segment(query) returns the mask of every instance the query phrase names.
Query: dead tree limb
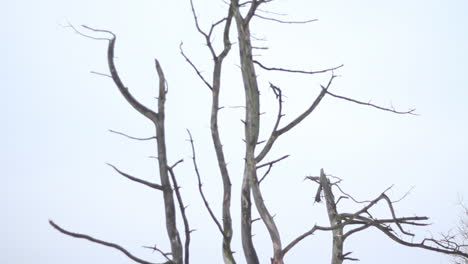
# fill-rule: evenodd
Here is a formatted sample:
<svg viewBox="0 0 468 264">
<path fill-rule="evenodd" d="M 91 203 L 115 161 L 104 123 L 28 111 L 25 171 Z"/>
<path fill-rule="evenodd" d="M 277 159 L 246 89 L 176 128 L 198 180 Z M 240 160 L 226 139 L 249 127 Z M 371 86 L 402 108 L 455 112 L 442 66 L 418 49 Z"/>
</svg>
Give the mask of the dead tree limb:
<svg viewBox="0 0 468 264">
<path fill-rule="evenodd" d="M 225 236 L 224 231 L 219 221 L 212 210 L 207 199 L 206 198 L 202 187 L 203 187 L 199 170 L 198 165 L 196 159 L 196 155 L 193 138 L 189 130 L 187 130 L 189 137 L 189 141 L 191 146 L 192 154 L 192 160 L 195 172 L 197 177 L 198 183 L 198 187 L 200 195 L 209 214 L 213 221 L 216 225 L 223 237 Z"/>
<path fill-rule="evenodd" d="M 205 205 L 209 211 L 212 218 L 214 220 L 223 236 L 223 259 L 226 264 L 236 264 L 231 247 L 232 235 L 233 236 L 231 210 L 231 183 L 220 136 L 218 125 L 219 97 L 221 86 L 221 74 L 223 62 L 230 50 L 232 45 L 229 38 L 230 30 L 234 13 L 233 4 L 229 6 L 227 16 L 212 24 L 208 32 L 203 31 L 199 23 L 192 0 L 190 2 L 195 25 L 198 31 L 204 38 L 207 46 L 212 56 L 214 62 L 212 80 L 210 84 L 205 78 L 202 78 L 200 71 L 194 65 L 183 53 L 183 55 L 189 63 L 195 70 L 199 76 L 212 91 L 212 99 L 210 123 L 211 134 L 220 173 L 223 184 L 223 200 L 222 207 L 223 223 L 222 228 L 209 207 L 205 197 L 202 194 Z M 216 27 L 223 24 L 224 22 L 223 39 L 223 48 L 221 52 L 217 53 L 214 48 L 211 37 Z M 201 181 L 199 177 L 199 190 L 202 195 Z M 192 148 L 194 143 L 191 138 Z M 200 177 L 198 171 L 196 176 Z"/>
<path fill-rule="evenodd" d="M 202 73 L 198 68 L 188 57 L 184 52 L 182 46 L 183 48 L 183 43 L 181 42 L 179 46 L 180 51 L 181 55 L 185 58 L 186 62 L 192 67 L 198 76 L 203 82 L 210 90 L 213 90 L 213 88 L 211 84 L 206 80 Z"/>
<path fill-rule="evenodd" d="M 256 14 L 254 16 L 264 20 L 271 21 L 283 24 L 306 24 L 318 21 L 318 19 L 312 19 L 300 21 L 291 21 L 283 20 L 275 18 L 265 16 Z"/>
<path fill-rule="evenodd" d="M 177 182 L 176 175 L 175 177 L 174 169 L 179 163 L 183 162 L 183 159 L 182 159 L 178 161 L 173 165 L 169 167 L 168 168 L 172 181 L 172 185 L 174 186 L 174 189 L 179 206 L 179 210 L 181 214 L 184 226 L 185 233 L 184 254 L 184 264 L 189 264 L 190 256 L 190 250 L 191 230 L 189 226 L 189 223 L 188 218 L 186 214 L 186 206 L 184 205 L 180 191 L 180 187 Z"/>
<path fill-rule="evenodd" d="M 257 163 L 261 161 L 268 153 L 279 136 L 280 136 L 290 130 L 304 120 L 307 116 L 311 114 L 319 104 L 325 95 L 327 90 L 329 89 L 331 85 L 333 80 L 338 76 L 332 75 L 329 80 L 327 85 L 323 88 L 321 92 L 316 98 L 310 107 L 284 127 L 278 130 L 279 121 L 281 117 L 281 111 L 279 114 L 274 128 L 268 140 L 264 147 L 255 159 Z"/>
<path fill-rule="evenodd" d="M 416 109 L 411 109 L 407 111 L 398 111 L 393 108 L 394 107 L 390 108 L 383 107 L 373 104 L 369 102 L 364 102 L 347 97 L 338 95 L 328 91 L 325 92 L 333 97 L 347 101 L 362 105 L 369 106 L 380 110 L 385 111 L 391 112 L 397 114 L 405 114 L 418 115 L 415 113 Z"/>
<path fill-rule="evenodd" d="M 339 216 L 336 206 L 335 199 L 331 187 L 330 183 L 328 179 L 325 174 L 323 169 L 321 169 L 320 174 L 320 184 L 324 193 L 326 206 L 330 224 L 332 226 L 341 226 L 332 230 L 333 241 L 332 250 L 332 257 L 331 264 L 340 264 L 344 261 L 343 254 L 343 228 L 342 221 Z"/>
<path fill-rule="evenodd" d="M 249 22 L 254 15 L 257 8 L 266 1 L 259 0 L 251 2 L 249 10 L 244 18 L 241 13 L 238 1 L 231 1 L 235 9 L 234 16 L 236 21 L 239 44 L 240 60 L 246 101 L 245 124 L 245 163 L 241 194 L 241 207 L 242 219 L 241 223 L 244 254 L 248 264 L 258 264 L 259 262 L 255 249 L 252 242 L 251 211 L 250 190 L 251 192 L 258 212 L 269 233 L 273 249 L 272 264 L 283 264 L 281 253 L 282 248 L 280 234 L 273 218 L 269 212 L 265 204 L 260 190 L 256 171 L 258 162 L 255 158 L 255 149 L 258 142 L 260 119 L 259 93 L 253 60 L 251 38 Z"/>
<path fill-rule="evenodd" d="M 343 64 L 342 64 L 338 66 L 322 70 L 314 71 L 309 71 L 297 70 L 282 68 L 272 67 L 268 67 L 256 60 L 252 61 L 257 65 L 261 67 L 262 69 L 270 71 L 278 71 L 287 73 L 291 73 L 310 74 L 308 75 L 324 73 L 336 70 L 344 66 Z"/>
<path fill-rule="evenodd" d="M 339 182 L 331 183 L 324 173 L 322 168 L 320 177 L 306 177 L 319 184 L 318 193 L 323 192 L 330 221 L 330 229 L 333 234 L 332 264 L 340 264 L 343 260 L 350 259 L 343 251 L 344 242 L 350 236 L 371 227 L 378 229 L 390 238 L 400 244 L 411 247 L 415 247 L 456 256 L 466 256 L 468 255 L 460 250 L 460 245 L 455 242 L 451 237 L 445 237 L 441 240 L 431 238 L 427 238 L 418 243 L 408 242 L 399 236 L 397 230 L 403 236 L 413 237 L 415 235 L 405 230 L 402 226 L 427 226 L 429 223 L 421 222 L 429 219 L 424 216 L 402 217 L 397 217 L 396 212 L 393 206 L 393 201 L 385 194 L 391 187 L 388 188 L 376 198 L 366 202 L 365 206 L 353 213 L 338 213 L 332 190 L 332 186 L 338 186 Z M 392 218 L 382 219 L 372 217 L 370 211 L 379 201 L 385 201 Z M 296 239 L 286 248 L 289 250 L 302 239 L 311 234 L 319 228 L 315 227 Z M 357 203 L 361 203 L 348 194 L 345 194 Z M 353 227 L 345 232 L 343 230 L 348 227 Z M 396 231 L 391 225 L 395 225 L 397 229 Z M 341 193 L 345 193 L 340 188 Z M 427 244 L 432 242 L 432 246 Z"/>
<path fill-rule="evenodd" d="M 127 257 L 136 262 L 142 264 L 159 264 L 157 263 L 149 262 L 139 258 L 130 253 L 130 252 L 121 246 L 117 244 L 98 239 L 95 238 L 88 235 L 77 233 L 71 232 L 61 227 L 55 223 L 51 220 L 49 220 L 49 224 L 54 228 L 60 232 L 66 235 L 76 238 L 84 239 L 98 244 L 113 248 L 121 252 L 127 256 Z"/>
<path fill-rule="evenodd" d="M 172 255 L 172 253 L 169 253 L 165 252 L 157 247 L 156 245 L 152 246 L 143 246 L 143 248 L 151 249 L 154 251 L 152 252 L 157 252 L 161 254 L 161 255 L 168 261 L 163 264 L 169 263 L 172 263 L 172 261 L 168 256 Z"/>
<path fill-rule="evenodd" d="M 264 174 L 260 179 L 258 182 L 259 184 L 264 180 L 271 170 L 271 169 L 273 166 L 275 164 L 289 157 L 289 155 L 285 155 L 277 159 L 266 163 L 261 165 L 258 165 L 257 168 L 258 169 L 268 166 L 268 168 L 266 172 Z"/>
<path fill-rule="evenodd" d="M 149 137 L 143 138 L 130 136 L 124 133 L 117 131 L 109 129 L 108 131 L 112 133 L 120 135 L 126 137 L 130 139 L 141 141 L 145 141 L 150 140 L 157 139 L 156 136 Z"/>
<path fill-rule="evenodd" d="M 168 172 L 168 167 L 165 134 L 165 105 L 167 89 L 165 76 L 158 60 L 155 59 L 155 66 L 159 79 L 158 112 L 157 117 L 154 121 L 156 129 L 158 158 L 159 172 L 160 177 L 163 188 L 164 205 L 165 209 L 166 223 L 166 227 L 170 241 L 173 260 L 176 264 L 183 264 L 183 250 L 176 222 L 176 217 L 174 199 Z"/>
<path fill-rule="evenodd" d="M 131 180 L 145 185 L 158 190 L 163 190 L 163 188 L 161 185 L 149 182 L 135 177 L 119 170 L 118 168 L 111 164 L 107 163 L 106 164 L 111 167 L 117 172 L 121 175 Z"/>
</svg>

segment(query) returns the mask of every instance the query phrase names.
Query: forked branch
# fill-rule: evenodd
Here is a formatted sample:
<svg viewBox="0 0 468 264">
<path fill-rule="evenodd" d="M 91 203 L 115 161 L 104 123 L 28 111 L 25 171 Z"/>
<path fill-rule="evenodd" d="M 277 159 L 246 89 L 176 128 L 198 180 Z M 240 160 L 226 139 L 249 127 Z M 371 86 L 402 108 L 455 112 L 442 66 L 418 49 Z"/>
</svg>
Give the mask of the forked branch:
<svg viewBox="0 0 468 264">
<path fill-rule="evenodd" d="M 333 81 L 337 76 L 333 74 L 332 75 L 329 80 L 327 85 L 321 87 L 323 88 L 321 92 L 316 98 L 310 107 L 284 127 L 278 130 L 279 121 L 282 116 L 281 112 L 279 112 L 275 126 L 266 144 L 262 150 L 257 156 L 255 160 L 258 164 L 266 156 L 272 147 L 278 137 L 287 132 L 304 120 L 307 116 L 311 114 L 319 104 L 325 95 L 327 91 L 330 87 Z"/>
</svg>

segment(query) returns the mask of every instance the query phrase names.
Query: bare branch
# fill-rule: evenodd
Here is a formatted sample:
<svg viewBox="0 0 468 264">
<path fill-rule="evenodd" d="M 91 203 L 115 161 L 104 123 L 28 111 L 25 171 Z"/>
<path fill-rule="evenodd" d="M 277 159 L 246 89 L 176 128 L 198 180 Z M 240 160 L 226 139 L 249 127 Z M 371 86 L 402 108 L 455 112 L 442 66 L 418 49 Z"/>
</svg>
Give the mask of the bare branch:
<svg viewBox="0 0 468 264">
<path fill-rule="evenodd" d="M 211 39 L 212 34 L 214 30 L 216 27 L 217 26 L 226 21 L 227 19 L 228 18 L 223 18 L 217 21 L 218 22 L 213 23 L 208 34 L 209 38 Z"/>
<path fill-rule="evenodd" d="M 402 233 L 409 236 L 414 236 L 414 234 L 408 232 L 403 229 L 399 221 L 395 220 L 397 219 L 393 206 L 392 202 L 385 193 L 385 192 L 391 188 L 392 187 L 388 187 L 380 196 L 373 200 L 367 205 L 360 210 L 353 214 L 355 218 L 361 214 L 361 213 L 368 212 L 368 210 L 376 204 L 381 200 L 385 200 L 388 206 L 392 216 L 394 220 L 394 222 Z"/>
<path fill-rule="evenodd" d="M 192 136 L 189 130 L 187 128 L 187 132 L 189 136 L 189 141 L 191 145 L 192 153 L 192 158 L 194 169 L 196 173 L 198 181 L 199 192 L 201 196 L 204 203 L 205 207 L 209 213 L 213 221 L 216 225 L 223 236 L 224 238 L 224 233 L 223 228 L 222 228 L 220 223 L 214 214 L 204 194 L 202 187 L 201 178 L 196 160 L 196 157 L 194 143 Z"/>
<path fill-rule="evenodd" d="M 393 108 L 394 107 L 390 108 L 383 107 L 373 104 L 369 102 L 366 103 L 366 102 L 359 101 L 348 97 L 337 95 L 328 91 L 326 91 L 326 93 L 336 98 L 342 99 L 347 101 L 362 105 L 368 106 L 381 110 L 391 112 L 397 114 L 406 114 L 417 115 L 415 112 L 416 109 L 411 109 L 407 111 L 398 111 Z"/>
<path fill-rule="evenodd" d="M 252 0 L 254 1 L 249 1 L 251 4 L 248 12 L 243 20 L 243 25 L 246 26 L 249 24 L 251 19 L 257 13 L 255 13 L 257 9 L 262 3 L 267 3 L 272 1 L 270 0 Z"/>
<path fill-rule="evenodd" d="M 84 37 L 89 38 L 95 40 L 106 40 L 108 41 L 112 39 L 110 38 L 100 38 L 94 37 L 90 35 L 84 33 L 80 31 L 75 27 L 72 24 L 68 23 L 68 27 L 72 28 L 74 31 L 76 33 Z M 103 30 L 98 30 L 90 28 L 84 25 L 82 25 L 83 28 L 88 29 L 95 32 L 101 32 L 110 34 L 113 37 L 111 38 L 115 38 L 115 34 L 109 31 Z"/>
<path fill-rule="evenodd" d="M 163 191 L 163 186 L 140 179 L 123 172 L 118 169 L 113 165 L 109 163 L 106 163 L 107 165 L 111 167 L 117 172 L 123 176 L 131 180 L 148 186 L 155 189 Z"/>
<path fill-rule="evenodd" d="M 313 234 L 314 234 L 314 232 L 318 230 L 321 231 L 330 231 L 339 228 L 340 228 L 344 225 L 330 226 L 332 227 L 326 227 L 315 225 L 310 229 L 310 230 L 306 232 L 299 236 L 288 244 L 282 251 L 282 255 L 284 256 L 288 252 L 295 246 L 304 239 L 309 236 Z"/>
<path fill-rule="evenodd" d="M 165 213 L 166 228 L 171 246 L 172 257 L 175 264 L 183 264 L 183 249 L 176 221 L 176 212 L 173 191 L 171 187 L 171 183 L 168 166 L 165 133 L 165 106 L 167 90 L 167 84 L 163 70 L 158 60 L 155 58 L 155 69 L 158 76 L 158 112 L 154 122 L 156 129 L 158 158 L 158 165 L 161 184 L 163 187 L 163 193 Z"/>
<path fill-rule="evenodd" d="M 457 248 L 441 247 L 441 244 L 436 242 L 436 240 L 432 239 L 424 239 L 422 242 L 418 243 L 408 242 L 404 240 L 401 239 L 385 228 L 377 224 L 372 225 L 381 231 L 390 238 L 396 242 L 403 245 L 410 247 L 414 247 L 421 248 L 433 251 L 447 254 L 457 256 L 461 256 L 467 258 L 468 258 L 468 253 L 465 253 L 461 251 Z M 439 247 L 435 247 L 426 245 L 425 242 L 428 241 L 436 243 Z"/>
<path fill-rule="evenodd" d="M 318 19 L 314 19 L 301 21 L 289 21 L 277 19 L 276 18 L 266 17 L 261 15 L 255 14 L 254 16 L 265 20 L 272 21 L 285 24 L 307 24 L 309 23 L 318 21 Z"/>
<path fill-rule="evenodd" d="M 316 98 L 309 108 L 296 118 L 287 125 L 280 129 L 277 129 L 277 125 L 276 125 L 269 138 L 266 144 L 262 150 L 255 159 L 257 163 L 261 161 L 267 155 L 277 138 L 291 129 L 301 122 L 311 113 L 312 113 L 319 104 L 327 92 L 328 88 L 331 86 L 332 82 L 337 76 L 332 74 L 332 75 L 326 87 L 322 86 L 323 88 L 321 92 Z M 280 114 L 277 120 L 278 125 L 279 123 Z"/>
<path fill-rule="evenodd" d="M 130 93 L 128 89 L 123 83 L 119 75 L 115 65 L 114 58 L 114 51 L 116 39 L 116 36 L 113 32 L 106 30 L 95 29 L 82 24 L 82 27 L 91 31 L 101 33 L 106 33 L 111 35 L 111 38 L 94 38 L 78 31 L 72 27 L 75 31 L 84 36 L 90 38 L 98 40 L 105 40 L 109 41 L 107 55 L 108 62 L 108 66 L 113 80 L 115 84 L 118 88 L 121 93 L 130 105 L 141 114 L 149 119 L 155 123 L 158 115 L 153 111 L 142 104 L 133 97 Z"/>
<path fill-rule="evenodd" d="M 66 235 L 76 238 L 84 239 L 89 241 L 109 247 L 116 249 L 124 254 L 129 258 L 134 261 L 138 263 L 145 264 L 156 264 L 158 263 L 154 263 L 143 260 L 133 255 L 127 250 L 121 246 L 117 244 L 97 239 L 87 235 L 68 231 L 56 224 L 51 220 L 49 220 L 49 224 L 54 228 L 60 232 Z"/>
<path fill-rule="evenodd" d="M 342 255 L 343 259 L 343 260 L 358 261 L 360 260 L 356 258 L 347 257 L 351 254 L 352 254 L 352 252 L 348 252 Z"/>
<path fill-rule="evenodd" d="M 338 66 L 335 67 L 322 70 L 315 71 L 311 71 L 295 70 L 282 68 L 272 67 L 268 67 L 263 65 L 263 64 L 256 60 L 253 60 L 253 62 L 262 68 L 262 69 L 270 71 L 277 71 L 291 73 L 311 74 L 315 74 L 324 73 L 336 70 L 344 66 L 344 64 L 342 64 Z"/>
<path fill-rule="evenodd" d="M 190 239 L 191 239 L 190 235 L 191 231 L 189 225 L 188 219 L 186 213 L 186 208 L 184 205 L 180 191 L 180 187 L 177 182 L 177 180 L 175 174 L 173 170 L 176 166 L 182 162 L 183 162 L 183 159 L 182 159 L 178 161 L 173 165 L 167 168 L 169 172 L 173 183 L 174 189 L 179 206 L 179 210 L 181 214 L 184 225 L 185 234 L 184 255 L 184 264 L 189 264 L 189 259 Z"/>
<path fill-rule="evenodd" d="M 168 256 L 172 255 L 172 253 L 167 253 L 158 248 L 155 244 L 154 246 L 151 247 L 147 246 L 143 246 L 143 248 L 152 249 L 154 253 L 156 251 L 158 252 L 164 257 L 171 263 L 173 263 L 171 259 Z"/>
<path fill-rule="evenodd" d="M 257 169 L 259 169 L 263 167 L 268 166 L 268 168 L 267 170 L 262 177 L 258 182 L 260 184 L 266 177 L 271 170 L 274 164 L 280 161 L 289 157 L 289 155 L 286 155 L 282 157 L 267 163 L 260 165 L 257 166 Z"/>
<path fill-rule="evenodd" d="M 197 17 L 193 2 L 194 1 L 190 0 L 191 9 L 195 24 L 196 27 L 199 33 L 201 34 L 206 38 L 208 38 L 208 34 L 205 33 L 201 28 L 198 21 L 198 17 Z"/>
<path fill-rule="evenodd" d="M 171 170 L 173 169 L 179 164 L 185 161 L 182 159 L 179 160 L 173 164 L 173 165 L 169 167 Z"/>
<path fill-rule="evenodd" d="M 96 72 L 94 71 L 90 71 L 90 73 L 106 77 L 111 78 L 112 78 L 112 76 L 108 74 Z"/>
<path fill-rule="evenodd" d="M 274 12 L 270 11 L 261 9 L 257 9 L 257 12 L 263 13 L 265 14 L 278 16 L 282 16 L 284 17 L 288 15 L 289 14 Z"/>
<path fill-rule="evenodd" d="M 211 35 L 212 31 L 215 26 L 215 23 L 211 28 L 209 34 L 205 33 L 201 28 L 199 24 L 199 22 L 196 13 L 193 2 L 193 0 L 190 0 L 191 8 L 192 13 L 196 27 L 199 33 L 204 36 L 207 46 L 208 47 L 213 58 L 214 60 L 216 57 L 216 53 L 212 45 L 211 40 Z M 223 21 L 219 22 L 220 23 Z"/>
<path fill-rule="evenodd" d="M 361 226 L 357 228 L 347 231 L 343 236 L 343 240 L 344 240 L 349 237 L 349 236 L 353 234 L 364 230 L 371 226 L 371 224 L 370 223 L 366 223 Z"/>
<path fill-rule="evenodd" d="M 332 75 L 326 87 L 323 87 L 323 90 L 315 100 L 311 106 L 303 113 L 284 127 L 278 131 L 279 135 L 280 135 L 288 131 L 298 124 L 308 116 L 318 105 L 325 94 L 328 90 L 331 85 L 333 80 L 337 77 L 336 75 Z"/>
<path fill-rule="evenodd" d="M 257 166 L 257 169 L 259 169 L 266 166 L 270 166 L 273 165 L 278 162 L 289 157 L 291 155 L 285 155 L 275 160 L 262 164 Z"/>
<path fill-rule="evenodd" d="M 131 95 L 127 87 L 123 83 L 115 66 L 114 57 L 114 51 L 116 38 L 117 38 L 115 34 L 108 30 L 96 29 L 83 25 L 82 27 L 95 32 L 100 32 L 109 34 L 113 37 L 109 39 L 95 38 L 93 39 L 101 40 L 105 40 L 109 41 L 107 52 L 107 61 L 111 75 L 112 79 L 120 92 L 131 106 L 141 114 L 149 119 L 154 122 L 156 121 L 157 117 L 156 113 L 139 102 Z"/>
<path fill-rule="evenodd" d="M 141 138 L 130 136 L 124 133 L 117 131 L 109 129 L 108 131 L 112 133 L 114 133 L 120 135 L 121 135 L 130 139 L 142 141 L 152 140 L 153 139 L 157 139 L 157 137 L 155 136 L 145 138 Z"/>
<path fill-rule="evenodd" d="M 271 170 L 271 169 L 273 166 L 273 164 L 270 164 L 267 170 L 268 171 L 265 171 L 264 175 L 260 178 L 259 183 L 260 185 L 262 182 L 267 176 Z"/>
<path fill-rule="evenodd" d="M 182 41 L 179 46 L 181 55 L 182 55 L 185 59 L 191 66 L 195 71 L 196 73 L 199 77 L 210 90 L 213 90 L 213 88 L 211 84 L 207 81 L 206 80 L 198 68 L 193 63 L 185 54 L 182 47 L 183 45 Z"/>
</svg>

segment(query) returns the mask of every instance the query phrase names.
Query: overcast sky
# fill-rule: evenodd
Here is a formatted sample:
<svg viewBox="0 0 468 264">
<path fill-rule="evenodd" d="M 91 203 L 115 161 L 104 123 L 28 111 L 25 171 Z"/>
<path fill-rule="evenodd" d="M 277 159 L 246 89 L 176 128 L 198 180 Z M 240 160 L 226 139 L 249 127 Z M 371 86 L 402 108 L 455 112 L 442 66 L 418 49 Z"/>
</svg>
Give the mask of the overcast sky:
<svg viewBox="0 0 468 264">
<path fill-rule="evenodd" d="M 221 238 L 202 205 L 191 164 L 186 128 L 193 132 L 206 193 L 214 210 L 220 214 L 221 187 L 209 134 L 209 115 L 210 93 L 178 52 L 182 41 L 185 51 L 209 77 L 211 61 L 203 39 L 195 30 L 188 1 L 140 0 L 46 1 L 8 1 L 3 4 L 0 19 L 2 61 L 0 67 L 3 102 L 1 108 L 2 169 L 6 182 L 2 183 L 0 263 L 133 263 L 118 251 L 61 235 L 47 224 L 48 218 L 71 230 L 121 244 L 140 257 L 155 262 L 163 262 L 161 257 L 142 247 L 155 245 L 169 250 L 164 224 L 161 194 L 117 175 L 104 163 L 109 162 L 129 173 L 147 180 L 158 182 L 155 160 L 147 157 L 156 155 L 154 142 L 136 142 L 108 132 L 111 128 L 135 136 L 148 137 L 154 134 L 152 125 L 127 105 L 109 78 L 89 72 L 107 73 L 106 42 L 87 39 L 74 33 L 67 23 L 111 30 L 117 35 L 116 63 L 124 81 L 134 95 L 148 106 L 155 107 L 157 79 L 154 69 L 154 57 L 159 59 L 168 79 L 167 124 L 169 163 L 185 159 L 176 171 L 193 229 L 192 263 L 221 263 Z M 462 0 L 388 1 L 353 0 L 304 1 L 277 0 L 262 9 L 282 14 L 278 18 L 296 20 L 315 19 L 319 21 L 306 25 L 286 25 L 254 19 L 252 25 L 256 45 L 270 48 L 256 51 L 257 59 L 268 66 L 309 70 L 317 70 L 344 64 L 331 90 L 339 94 L 402 110 L 417 108 L 418 117 L 397 115 L 327 97 L 307 120 L 280 139 L 267 159 L 272 160 L 286 154 L 291 157 L 277 165 L 262 186 L 266 202 L 275 217 L 285 244 L 317 223 L 327 225 L 324 204 L 312 204 L 316 186 L 303 180 L 306 175 L 318 175 L 320 168 L 343 179 L 343 188 L 360 200 L 373 199 L 389 186 L 395 185 L 389 193 L 395 200 L 411 190 L 410 195 L 396 205 L 399 216 L 430 216 L 431 226 L 410 230 L 417 233 L 415 240 L 455 228 L 461 212 L 458 202 L 468 200 L 468 82 L 466 77 L 468 70 L 468 3 Z M 262 138 L 268 137 L 276 114 L 276 102 L 267 82 L 280 86 L 285 94 L 285 122 L 305 110 L 330 76 L 302 76 L 268 72 L 258 69 L 262 102 Z M 446 263 L 451 260 L 447 256 L 397 245 L 373 229 L 351 239 L 344 247 L 364 263 Z M 239 263 L 244 263 L 240 237 L 240 185 L 243 161 L 242 108 L 228 107 L 220 112 L 221 132 L 233 181 L 234 249 Z M 284 261 L 291 263 L 329 263 L 331 234 L 318 234 L 303 241 Z M 224 68 L 222 106 L 239 106 L 244 102 L 235 44 Z M 224 1 L 196 0 L 201 26 L 206 29 L 226 14 Z M 272 252 L 268 236 L 260 220 L 254 224 L 255 241 L 262 263 L 268 263 Z M 345 202 L 340 209 L 347 212 L 357 207 Z M 387 216 L 387 211 L 380 209 L 381 217 Z M 220 34 L 216 34 L 215 41 L 221 40 Z"/>
</svg>

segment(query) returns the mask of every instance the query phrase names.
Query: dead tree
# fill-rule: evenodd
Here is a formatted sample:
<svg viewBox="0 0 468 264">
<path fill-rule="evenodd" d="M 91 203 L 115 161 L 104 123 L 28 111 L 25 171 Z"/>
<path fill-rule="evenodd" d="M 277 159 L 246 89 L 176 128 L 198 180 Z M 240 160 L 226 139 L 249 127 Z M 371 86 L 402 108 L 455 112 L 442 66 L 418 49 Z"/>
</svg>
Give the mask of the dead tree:
<svg viewBox="0 0 468 264">
<path fill-rule="evenodd" d="M 294 21 L 287 21 L 275 18 L 273 13 L 265 12 L 267 16 L 258 14 L 259 8 L 272 0 L 257 0 L 242 2 L 232 0 L 226 3 L 226 15 L 206 30 L 200 25 L 195 10 L 194 3 L 190 1 L 195 27 L 205 41 L 213 62 L 212 77 L 208 78 L 185 53 L 181 43 L 180 52 L 194 72 L 211 92 L 212 100 L 210 119 L 210 130 L 220 176 L 223 186 L 221 222 L 203 192 L 201 177 L 197 162 L 194 142 L 189 131 L 189 139 L 192 149 L 193 167 L 198 180 L 198 188 L 205 207 L 220 233 L 224 263 L 231 264 L 236 263 L 231 245 L 233 233 L 231 199 L 231 175 L 228 169 L 218 126 L 218 113 L 221 108 L 219 101 L 222 79 L 222 66 L 233 45 L 230 39 L 234 26 L 236 30 L 241 72 L 245 98 L 244 138 L 245 144 L 244 168 L 242 177 L 240 218 L 242 246 L 245 262 L 249 264 L 257 264 L 261 262 L 252 239 L 252 206 L 253 204 L 267 230 L 271 241 L 272 253 L 271 264 L 283 264 L 286 254 L 305 238 L 317 231 L 330 231 L 333 239 L 331 264 L 338 264 L 346 260 L 357 260 L 343 250 L 347 238 L 367 228 L 374 227 L 396 242 L 409 247 L 416 247 L 457 256 L 468 256 L 454 242 L 428 238 L 419 243 L 409 242 L 400 236 L 412 236 L 403 226 L 425 226 L 428 218 L 423 216 L 407 217 L 397 217 L 391 199 L 384 192 L 373 200 L 363 203 L 363 207 L 356 212 L 348 213 L 339 212 L 337 205 L 340 200 L 346 198 L 356 200 L 341 190 L 339 186 L 340 180 L 333 181 L 321 170 L 320 176 L 307 178 L 319 184 L 315 201 L 325 200 L 330 226 L 315 226 L 287 244 L 282 243 L 279 228 L 263 199 L 261 183 L 269 173 L 273 165 L 288 157 L 286 155 L 269 162 L 263 162 L 278 139 L 304 121 L 319 105 L 324 97 L 327 96 L 397 114 L 414 114 L 414 109 L 401 111 L 361 101 L 331 92 L 333 81 L 338 76 L 334 73 L 344 65 L 316 71 L 299 70 L 265 66 L 262 62 L 253 59 L 255 47 L 252 43 L 251 24 L 254 19 L 268 20 L 273 23 L 306 24 L 316 20 Z M 155 67 L 159 80 L 158 110 L 149 109 L 134 98 L 120 77 L 114 61 L 114 51 L 116 43 L 116 35 L 110 31 L 84 27 L 74 30 L 85 37 L 108 42 L 107 59 L 110 75 L 105 74 L 112 79 L 121 94 L 131 106 L 154 125 L 156 137 L 147 138 L 131 138 L 141 140 L 156 140 L 160 183 L 147 182 L 122 171 L 113 165 L 109 164 L 116 172 L 124 177 L 152 188 L 162 193 L 165 211 L 166 229 L 172 250 L 166 252 L 156 247 L 150 247 L 160 253 L 167 263 L 190 264 L 190 240 L 191 232 L 185 207 L 175 173 L 175 168 L 182 160 L 170 166 L 167 159 L 165 133 L 165 105 L 167 89 L 165 76 L 159 62 L 155 59 Z M 330 74 L 328 82 L 320 87 L 320 93 L 303 112 L 286 124 L 282 123 L 283 111 L 283 96 L 281 88 L 271 83 L 270 87 L 275 95 L 278 103 L 278 113 L 270 135 L 265 141 L 259 139 L 260 129 L 260 96 L 256 70 L 275 71 L 293 74 Z M 83 239 L 119 250 L 133 261 L 145 264 L 151 263 L 135 256 L 120 245 L 91 237 L 87 235 L 71 232 L 51 221 L 52 227 L 67 235 Z M 371 215 L 371 209 L 379 202 L 386 202 L 393 218 L 383 219 Z M 222 28 L 221 50 L 217 51 L 213 42 L 212 34 L 218 27 Z M 180 234 L 175 210 L 180 212 L 184 237 L 183 244 Z M 336 200 L 332 188 L 337 188 L 343 195 Z M 259 178 L 259 170 L 265 168 L 266 172 Z M 107 37 L 95 37 L 104 33 Z M 129 137 L 123 133 L 111 131 Z"/>
</svg>

